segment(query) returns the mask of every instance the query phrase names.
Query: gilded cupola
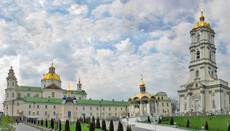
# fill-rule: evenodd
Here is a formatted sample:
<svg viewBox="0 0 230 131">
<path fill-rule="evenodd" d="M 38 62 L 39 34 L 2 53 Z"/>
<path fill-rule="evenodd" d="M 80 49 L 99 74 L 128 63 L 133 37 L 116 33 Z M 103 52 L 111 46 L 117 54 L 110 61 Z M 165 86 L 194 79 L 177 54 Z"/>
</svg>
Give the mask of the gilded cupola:
<svg viewBox="0 0 230 131">
<path fill-rule="evenodd" d="M 203 9 L 201 9 L 201 12 L 200 21 L 195 24 L 193 28 L 195 29 L 199 27 L 207 27 L 212 30 L 212 29 L 209 23 L 207 23 L 203 20 L 205 20 L 205 17 L 203 15 Z"/>
<path fill-rule="evenodd" d="M 58 76 L 55 72 L 55 67 L 53 66 L 53 62 L 49 68 L 49 73 L 45 74 L 43 77 L 43 79 L 50 79 L 61 80 L 59 74 Z"/>
<path fill-rule="evenodd" d="M 145 84 L 143 81 L 143 75 L 141 75 L 141 79 L 140 88 L 140 92 L 145 92 L 146 91 Z"/>
</svg>

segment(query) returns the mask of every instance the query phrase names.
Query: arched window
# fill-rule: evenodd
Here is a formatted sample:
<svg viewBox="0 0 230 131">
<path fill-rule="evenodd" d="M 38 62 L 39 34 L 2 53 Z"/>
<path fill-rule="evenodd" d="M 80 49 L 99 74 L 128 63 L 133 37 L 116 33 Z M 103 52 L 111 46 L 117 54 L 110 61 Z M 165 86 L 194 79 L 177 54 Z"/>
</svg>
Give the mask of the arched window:
<svg viewBox="0 0 230 131">
<path fill-rule="evenodd" d="M 197 69 L 196 74 L 196 78 L 200 77 L 199 76 L 199 71 Z"/>
<path fill-rule="evenodd" d="M 200 53 L 201 52 L 197 51 L 197 59 L 200 59 Z"/>
</svg>

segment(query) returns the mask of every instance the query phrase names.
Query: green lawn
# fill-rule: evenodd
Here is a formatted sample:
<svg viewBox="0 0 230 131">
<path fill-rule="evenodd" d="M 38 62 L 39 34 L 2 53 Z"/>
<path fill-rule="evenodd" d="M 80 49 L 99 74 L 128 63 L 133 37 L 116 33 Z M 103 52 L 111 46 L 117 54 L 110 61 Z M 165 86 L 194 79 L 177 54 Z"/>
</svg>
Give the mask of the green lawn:
<svg viewBox="0 0 230 131">
<path fill-rule="evenodd" d="M 230 122 L 230 116 L 228 115 L 224 115 L 226 116 L 183 116 L 173 117 L 175 123 L 176 121 L 178 126 L 179 125 L 181 127 L 186 127 L 186 120 L 188 119 L 190 123 L 190 128 L 195 129 L 196 129 L 200 130 L 202 126 L 204 126 L 206 120 L 208 123 L 209 131 L 227 131 L 228 127 L 228 125 Z M 171 117 L 164 117 L 162 119 L 162 123 L 160 124 L 170 124 Z"/>
<path fill-rule="evenodd" d="M 81 125 L 82 131 L 89 131 L 89 128 L 86 126 L 89 124 L 85 123 L 81 123 Z M 71 131 L 75 131 L 75 125 L 77 124 L 70 124 L 70 129 Z M 65 130 L 65 124 L 62 124 L 62 130 Z M 95 131 L 102 131 L 99 129 L 95 128 Z M 45 128 L 45 122 L 44 120 L 43 125 Z M 50 127 L 50 123 L 48 123 L 48 127 Z M 56 122 L 54 125 L 55 129 L 56 127 Z"/>
</svg>

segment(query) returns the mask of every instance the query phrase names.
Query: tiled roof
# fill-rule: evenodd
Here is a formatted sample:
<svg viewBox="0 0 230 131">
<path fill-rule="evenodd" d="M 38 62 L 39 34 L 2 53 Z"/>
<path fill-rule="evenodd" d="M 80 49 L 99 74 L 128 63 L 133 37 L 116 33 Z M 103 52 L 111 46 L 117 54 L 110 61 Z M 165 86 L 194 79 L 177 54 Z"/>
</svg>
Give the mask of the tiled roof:
<svg viewBox="0 0 230 131">
<path fill-rule="evenodd" d="M 18 91 L 28 91 L 41 92 L 41 87 L 37 87 L 27 86 L 17 86 L 16 89 Z"/>
<path fill-rule="evenodd" d="M 128 102 L 124 101 L 116 101 L 100 100 L 79 100 L 78 98 L 77 103 L 77 104 L 84 105 L 95 105 L 110 106 L 128 106 Z M 45 103 L 61 103 L 62 101 L 62 99 L 60 98 L 50 98 L 34 97 L 24 97 L 24 101 L 27 102 Z"/>
</svg>

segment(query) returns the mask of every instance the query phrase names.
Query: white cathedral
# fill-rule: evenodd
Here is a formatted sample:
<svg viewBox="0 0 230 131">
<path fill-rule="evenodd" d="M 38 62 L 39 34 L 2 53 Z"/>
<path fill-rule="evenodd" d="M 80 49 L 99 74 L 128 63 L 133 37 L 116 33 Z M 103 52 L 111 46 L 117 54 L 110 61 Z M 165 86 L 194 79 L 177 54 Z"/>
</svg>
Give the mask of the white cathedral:
<svg viewBox="0 0 230 131">
<path fill-rule="evenodd" d="M 229 110 L 229 92 L 230 88 L 228 86 L 228 82 L 218 78 L 217 75 L 216 56 L 215 58 L 216 53 L 216 49 L 214 41 L 215 32 L 214 31 L 209 24 L 204 21 L 205 17 L 203 15 L 203 10 L 201 10 L 200 22 L 196 23 L 193 28 L 190 32 L 191 42 L 190 48 L 191 59 L 190 63 L 189 68 L 190 73 L 188 82 L 184 85 L 182 85 L 178 91 L 179 95 L 180 109 L 180 113 L 185 114 L 190 114 L 197 113 L 204 114 L 202 113 L 214 114 L 224 112 Z"/>
</svg>

